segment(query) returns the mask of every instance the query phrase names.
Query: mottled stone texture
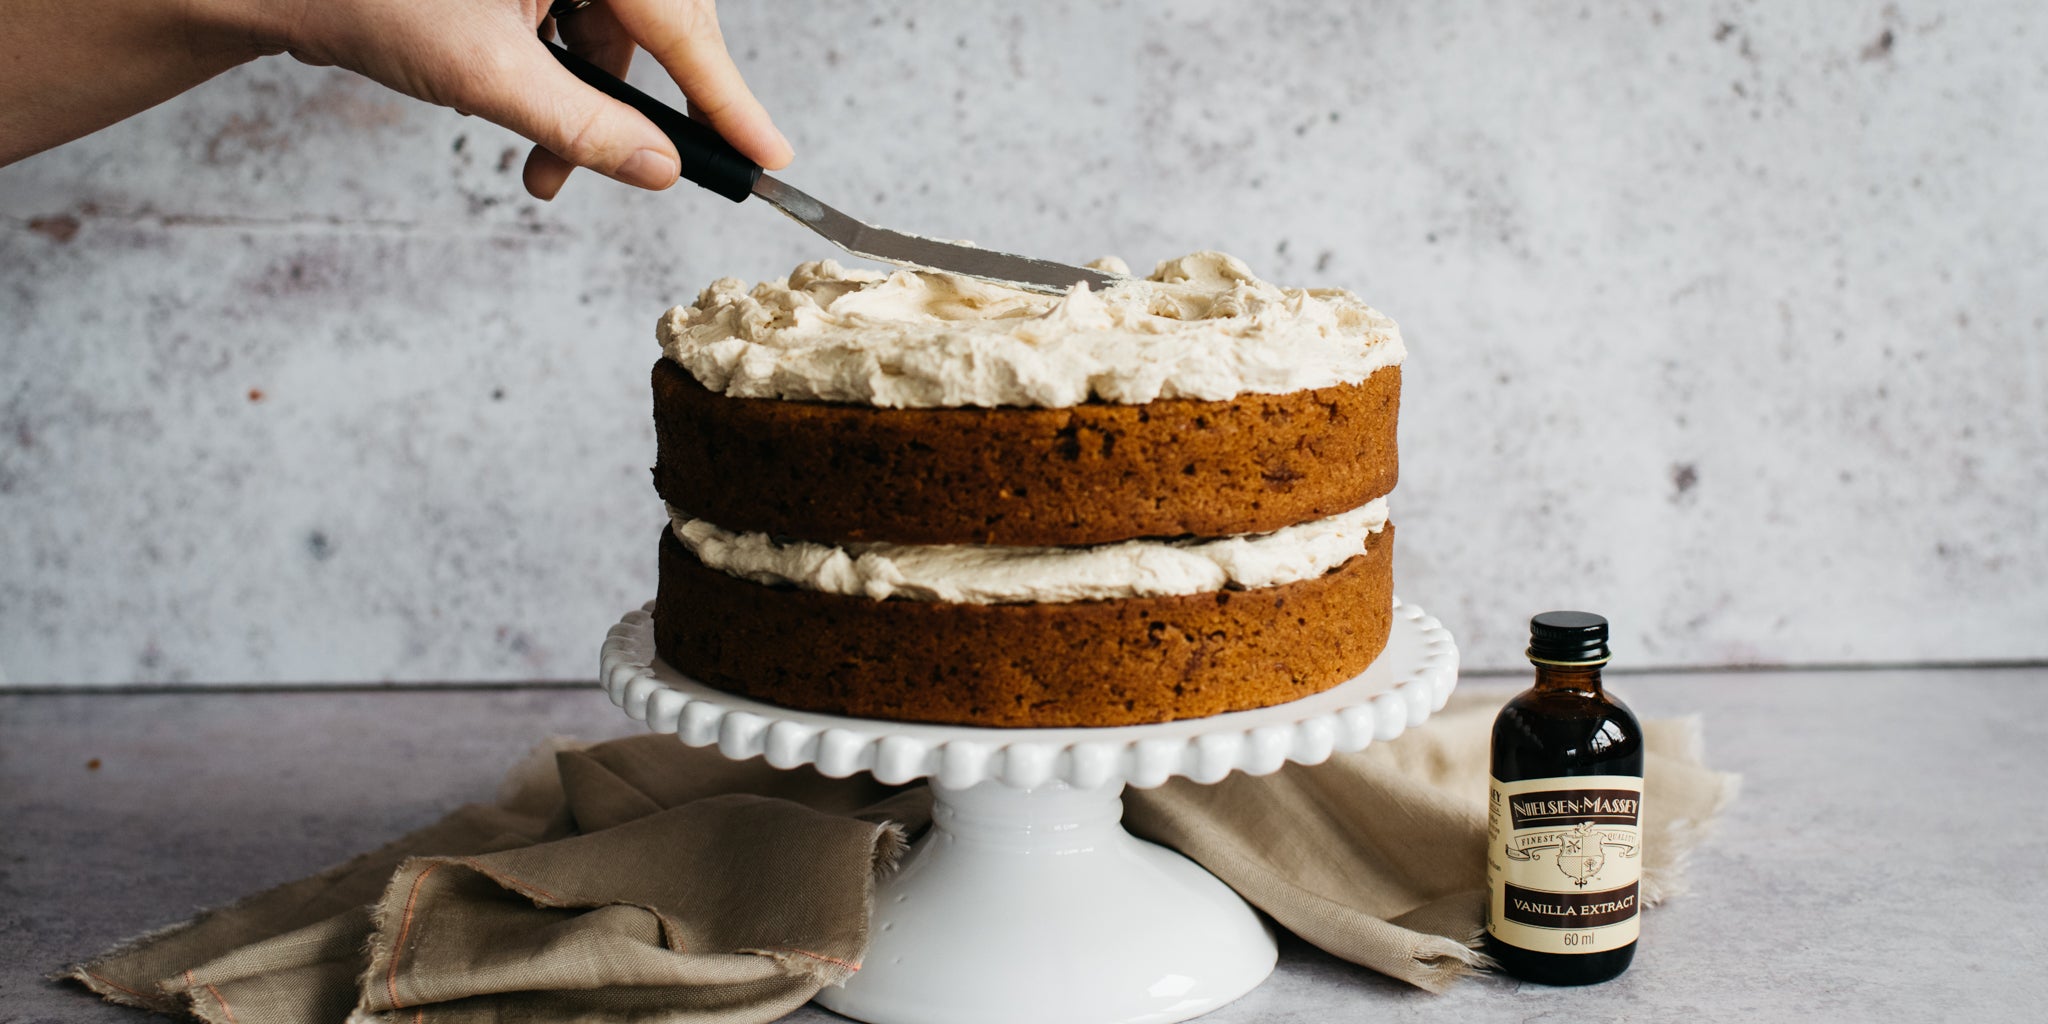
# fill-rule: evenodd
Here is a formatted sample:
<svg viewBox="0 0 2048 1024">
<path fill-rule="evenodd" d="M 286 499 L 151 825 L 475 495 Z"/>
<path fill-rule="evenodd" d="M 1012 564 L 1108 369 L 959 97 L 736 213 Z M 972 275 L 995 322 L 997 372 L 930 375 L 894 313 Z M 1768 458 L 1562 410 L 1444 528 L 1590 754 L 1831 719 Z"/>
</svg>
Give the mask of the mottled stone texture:
<svg viewBox="0 0 2048 1024">
<path fill-rule="evenodd" d="M 1644 718 L 1702 714 L 1708 765 L 1744 775 L 1743 791 L 1687 865 L 1687 891 L 1646 914 L 1640 952 L 1628 974 L 1601 986 L 1554 989 L 1487 974 L 1431 996 L 1287 938 L 1273 978 L 1200 1024 L 1516 1024 L 1699 1022 L 1907 1024 L 2037 1021 L 2048 992 L 2039 922 L 2048 909 L 2040 856 L 2048 834 L 2039 779 L 2048 771 L 2048 669 L 1732 674 L 1618 678 L 1612 684 Z M 483 800 L 523 750 L 554 732 L 596 739 L 640 730 L 593 688 L 573 690 L 0 696 L 0 1021 L 23 1024 L 164 1024 L 41 976 L 151 928 L 328 866 L 433 821 L 465 801 Z M 1511 687 L 1467 682 L 1455 700 L 1503 700 Z M 786 1024 L 839 1024 L 846 1019 L 806 1006 Z M 2009 712 L 1929 715 L 1933 703 Z"/>
<path fill-rule="evenodd" d="M 788 178 L 851 211 L 903 227 L 1072 260 L 1119 252 L 1139 265 L 1206 246 L 1238 253 L 1278 281 L 1351 287 L 1401 320 L 1411 339 L 1402 439 L 1400 591 L 1446 618 L 1476 667 L 1514 664 L 1528 612 L 1566 604 L 1609 612 L 1626 662 L 1667 665 L 2048 657 L 2048 535 L 2035 508 L 2048 480 L 2048 194 L 2037 186 L 2048 154 L 2048 8 L 2006 3 L 1632 6 L 1434 4 L 891 5 L 888 12 L 728 4 L 727 36 L 801 154 Z M 784 219 L 687 189 L 650 196 L 583 175 L 551 206 L 525 199 L 516 182 L 523 147 L 497 127 L 402 100 L 356 78 L 275 58 L 242 69 L 130 122 L 0 172 L 0 671 L 12 683 L 578 677 L 590 671 L 605 626 L 653 592 L 647 379 L 654 317 L 716 275 L 774 275 L 825 250 Z"/>
</svg>

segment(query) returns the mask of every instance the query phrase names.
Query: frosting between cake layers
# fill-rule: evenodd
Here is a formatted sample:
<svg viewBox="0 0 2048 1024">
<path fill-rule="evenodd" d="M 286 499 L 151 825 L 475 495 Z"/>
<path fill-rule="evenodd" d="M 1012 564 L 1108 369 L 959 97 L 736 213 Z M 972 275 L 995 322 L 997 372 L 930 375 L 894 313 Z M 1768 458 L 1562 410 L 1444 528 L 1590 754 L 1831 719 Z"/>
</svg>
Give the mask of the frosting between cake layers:
<svg viewBox="0 0 2048 1024">
<path fill-rule="evenodd" d="M 1396 323 L 1345 290 L 1284 288 L 1259 280 L 1242 261 L 1218 252 L 1199 252 L 1160 264 L 1148 278 L 1129 280 L 1098 293 L 1079 283 L 1063 295 L 1048 295 L 945 273 L 903 270 L 887 273 L 844 268 L 832 260 L 801 264 L 787 278 L 747 288 L 736 278 L 716 280 L 692 305 L 669 309 L 656 330 L 665 354 L 711 390 L 735 397 L 808 400 L 904 408 L 1025 406 L 1066 407 L 1094 400 L 1134 404 L 1160 399 L 1224 400 L 1246 393 L 1282 393 L 1361 382 L 1378 369 L 1401 363 L 1406 351 Z M 1126 274 L 1120 261 L 1105 259 L 1091 266 Z"/>
<path fill-rule="evenodd" d="M 1388 520 L 1384 496 L 1347 512 L 1262 534 L 1187 540 L 1138 540 L 1077 548 L 871 543 L 842 546 L 776 539 L 762 532 L 732 532 L 668 505 L 674 536 L 707 567 L 756 582 L 844 595 L 975 604 L 1063 602 L 1208 593 L 1230 588 L 1253 589 L 1317 578 L 1365 551 L 1370 539 Z"/>
</svg>

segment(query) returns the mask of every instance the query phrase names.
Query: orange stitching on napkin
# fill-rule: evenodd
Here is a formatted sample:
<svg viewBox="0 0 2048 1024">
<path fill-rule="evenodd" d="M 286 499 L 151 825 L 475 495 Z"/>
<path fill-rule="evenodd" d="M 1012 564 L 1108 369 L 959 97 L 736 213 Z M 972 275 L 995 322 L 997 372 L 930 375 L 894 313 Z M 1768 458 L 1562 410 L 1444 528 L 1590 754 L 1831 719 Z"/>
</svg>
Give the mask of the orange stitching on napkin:
<svg viewBox="0 0 2048 1024">
<path fill-rule="evenodd" d="M 559 903 L 563 901 L 554 894 L 547 890 L 509 875 L 487 869 L 475 857 L 463 858 L 463 862 L 486 876 L 539 894 L 547 900 Z"/>
<path fill-rule="evenodd" d="M 209 984 L 206 988 L 220 1006 L 223 1013 L 226 1017 L 228 1024 L 236 1024 L 236 1019 L 228 1005 L 214 986 Z"/>
<path fill-rule="evenodd" d="M 93 971 L 88 969 L 83 972 L 90 977 L 110 987 L 144 1000 L 151 1000 L 159 997 L 148 995 L 121 985 Z"/>
<path fill-rule="evenodd" d="M 792 947 L 766 947 L 768 948 L 797 954 L 821 961 L 841 966 L 853 971 L 861 970 L 861 965 L 832 957 Z"/>
<path fill-rule="evenodd" d="M 215 986 L 209 984 L 204 986 L 220 1007 L 227 1020 L 228 1024 L 236 1024 L 236 1019 L 230 1008 Z M 188 969 L 182 973 L 188 987 L 196 987 L 197 983 L 192 970 Z"/>
<path fill-rule="evenodd" d="M 403 1007 L 396 988 L 396 977 L 400 967 L 400 960 L 411 925 L 416 898 L 422 883 L 440 865 L 436 863 L 429 866 L 417 876 L 408 896 L 403 915 L 400 933 L 392 951 L 391 969 L 387 977 L 387 986 L 389 998 L 394 1009 Z"/>
</svg>

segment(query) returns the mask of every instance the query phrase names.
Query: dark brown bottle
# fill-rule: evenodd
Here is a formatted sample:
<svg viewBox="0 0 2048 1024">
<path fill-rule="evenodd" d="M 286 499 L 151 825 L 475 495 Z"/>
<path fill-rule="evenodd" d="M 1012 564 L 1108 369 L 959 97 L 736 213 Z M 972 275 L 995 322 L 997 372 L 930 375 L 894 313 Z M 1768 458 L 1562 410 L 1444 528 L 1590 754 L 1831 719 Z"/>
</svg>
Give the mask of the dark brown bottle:
<svg viewBox="0 0 2048 1024">
<path fill-rule="evenodd" d="M 1511 699 L 1497 716 L 1492 732 L 1487 873 L 1488 881 L 1487 950 L 1510 975 L 1528 981 L 1557 986 L 1608 981 L 1626 970 L 1634 956 L 1639 928 L 1643 749 L 1639 723 L 1629 708 L 1602 689 L 1601 670 L 1609 659 L 1607 620 L 1589 612 L 1557 611 L 1533 617 L 1528 657 L 1536 667 L 1535 685 Z"/>
</svg>

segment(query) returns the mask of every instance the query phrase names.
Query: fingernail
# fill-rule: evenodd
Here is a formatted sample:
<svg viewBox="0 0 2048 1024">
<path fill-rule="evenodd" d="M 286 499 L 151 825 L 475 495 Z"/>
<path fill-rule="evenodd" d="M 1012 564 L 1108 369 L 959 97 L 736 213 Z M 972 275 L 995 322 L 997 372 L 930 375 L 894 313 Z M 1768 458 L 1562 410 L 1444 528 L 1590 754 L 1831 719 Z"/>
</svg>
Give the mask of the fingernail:
<svg viewBox="0 0 2048 1024">
<path fill-rule="evenodd" d="M 650 189 L 665 189 L 678 179 L 679 171 L 677 162 L 666 154 L 650 149 L 643 149 L 636 152 L 616 169 L 614 176 L 628 183 Z"/>
</svg>

